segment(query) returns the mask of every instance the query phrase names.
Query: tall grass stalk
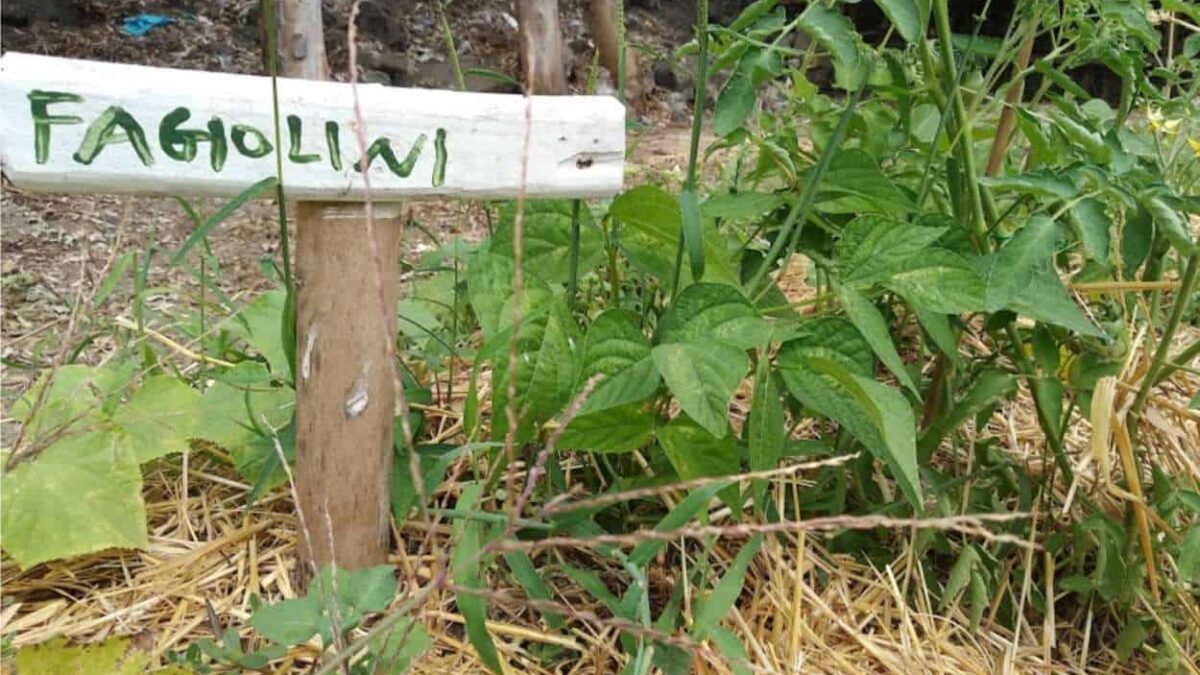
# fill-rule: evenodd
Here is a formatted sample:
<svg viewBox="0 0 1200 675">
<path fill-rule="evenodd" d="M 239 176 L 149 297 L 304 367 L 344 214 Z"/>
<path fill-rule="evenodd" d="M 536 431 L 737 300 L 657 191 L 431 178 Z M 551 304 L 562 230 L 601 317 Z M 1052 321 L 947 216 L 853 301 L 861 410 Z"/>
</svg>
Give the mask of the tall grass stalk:
<svg viewBox="0 0 1200 675">
<path fill-rule="evenodd" d="M 708 68 L 708 24 L 709 4 L 708 0 L 696 0 L 695 34 L 698 44 L 697 67 L 695 77 L 693 104 L 693 115 L 689 148 L 687 172 L 684 189 L 694 191 L 697 185 L 699 144 L 702 131 L 706 96 Z M 671 288 L 672 298 L 677 294 L 681 272 L 685 242 L 684 229 L 682 223 L 676 249 Z"/>
</svg>

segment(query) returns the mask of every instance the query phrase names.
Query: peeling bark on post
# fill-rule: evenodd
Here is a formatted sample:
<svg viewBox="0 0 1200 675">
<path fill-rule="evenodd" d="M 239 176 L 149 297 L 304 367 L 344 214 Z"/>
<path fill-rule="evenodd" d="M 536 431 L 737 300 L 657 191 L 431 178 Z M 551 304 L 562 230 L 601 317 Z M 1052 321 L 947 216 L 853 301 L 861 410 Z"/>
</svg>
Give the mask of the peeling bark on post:
<svg viewBox="0 0 1200 675">
<path fill-rule="evenodd" d="M 298 294 L 297 321 L 297 433 L 296 476 L 301 507 L 311 533 L 312 559 L 318 568 L 335 562 L 339 567 L 354 569 L 385 563 L 389 549 L 390 501 L 389 492 L 393 461 L 393 421 L 395 402 L 392 365 L 382 336 L 396 334 L 395 314 L 378 312 L 378 284 L 382 284 L 386 307 L 396 307 L 398 282 L 397 269 L 401 223 L 398 205 L 376 205 L 374 227 L 385 269 L 380 280 L 366 238 L 365 214 L 362 205 L 304 202 L 297 205 L 296 279 Z M 298 541 L 303 560 L 308 560 L 307 541 Z"/>
<path fill-rule="evenodd" d="M 562 58 L 563 44 L 559 18 L 557 0 L 517 0 L 516 4 L 519 27 L 519 53 L 526 86 L 529 93 L 556 95 L 566 93 L 566 77 Z"/>
</svg>

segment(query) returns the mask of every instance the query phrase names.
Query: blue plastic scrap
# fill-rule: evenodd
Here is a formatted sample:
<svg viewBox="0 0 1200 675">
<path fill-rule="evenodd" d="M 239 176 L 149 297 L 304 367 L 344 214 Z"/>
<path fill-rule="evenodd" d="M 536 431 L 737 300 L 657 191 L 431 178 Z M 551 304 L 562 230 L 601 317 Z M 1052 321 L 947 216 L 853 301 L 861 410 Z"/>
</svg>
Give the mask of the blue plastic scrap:
<svg viewBox="0 0 1200 675">
<path fill-rule="evenodd" d="M 125 18 L 123 23 L 122 32 L 133 37 L 141 37 L 145 35 L 153 29 L 175 23 L 175 19 L 167 16 L 152 14 L 142 14 Z"/>
</svg>

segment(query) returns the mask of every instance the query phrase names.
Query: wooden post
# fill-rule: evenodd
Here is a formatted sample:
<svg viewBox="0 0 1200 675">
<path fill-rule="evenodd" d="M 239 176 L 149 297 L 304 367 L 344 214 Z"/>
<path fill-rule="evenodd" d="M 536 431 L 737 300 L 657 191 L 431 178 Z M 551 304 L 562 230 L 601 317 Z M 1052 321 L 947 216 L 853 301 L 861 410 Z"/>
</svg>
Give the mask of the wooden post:
<svg viewBox="0 0 1200 675">
<path fill-rule="evenodd" d="M 526 79 L 526 91 L 539 94 L 566 94 L 566 78 L 562 58 L 563 44 L 558 12 L 558 0 L 517 0 L 516 6 L 519 29 L 519 52 L 522 70 Z"/>
<path fill-rule="evenodd" d="M 393 462 L 394 368 L 388 341 L 394 339 L 400 221 L 396 207 L 376 208 L 372 231 L 378 242 L 368 242 L 367 212 L 361 204 L 301 202 L 294 208 L 296 228 L 297 358 L 296 381 L 296 460 L 297 506 L 307 530 L 298 543 L 303 574 L 333 564 L 348 570 L 386 563 L 390 540 L 390 487 Z M 279 52 L 284 76 L 324 80 L 327 74 L 320 0 L 281 0 L 279 20 Z"/>
<path fill-rule="evenodd" d="M 380 279 L 367 236 L 363 205 L 302 202 L 296 206 L 297 240 L 296 254 L 297 314 L 297 427 L 296 478 L 300 501 L 311 536 L 312 560 L 318 568 L 335 562 L 340 567 L 352 569 L 385 563 L 389 549 L 390 489 L 393 460 L 394 370 L 385 336 L 395 336 L 395 314 L 380 312 L 378 299 L 381 287 L 388 310 L 396 308 L 401 220 L 397 205 L 376 205 L 373 226 L 385 272 Z M 310 560 L 304 540 L 300 542 L 302 560 Z"/>
<path fill-rule="evenodd" d="M 586 24 L 596 46 L 600 63 L 611 75 L 613 84 L 620 90 L 620 61 L 621 57 L 618 22 L 623 18 L 617 16 L 615 0 L 587 0 L 585 14 Z M 626 100 L 637 99 L 641 94 L 640 80 L 635 51 L 626 45 L 625 54 L 625 90 Z"/>
</svg>

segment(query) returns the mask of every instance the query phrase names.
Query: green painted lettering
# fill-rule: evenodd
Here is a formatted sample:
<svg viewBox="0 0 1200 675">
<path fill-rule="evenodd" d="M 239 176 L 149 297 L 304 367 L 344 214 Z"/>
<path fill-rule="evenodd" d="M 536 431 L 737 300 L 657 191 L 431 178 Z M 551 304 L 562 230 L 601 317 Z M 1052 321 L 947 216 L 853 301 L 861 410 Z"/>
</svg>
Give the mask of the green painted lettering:
<svg viewBox="0 0 1200 675">
<path fill-rule="evenodd" d="M 336 121 L 326 121 L 325 126 L 325 131 L 326 141 L 329 152 L 331 167 L 336 171 L 341 171 L 343 166 L 340 148 L 340 127 Z"/>
<path fill-rule="evenodd" d="M 210 164 L 215 172 L 221 172 L 227 155 L 227 144 L 225 139 L 223 122 L 214 116 L 207 124 L 208 131 L 192 129 L 180 129 L 179 127 L 190 118 L 191 114 L 186 108 L 178 107 L 163 117 L 159 129 L 159 143 L 165 155 L 178 161 L 190 162 L 196 157 L 199 142 L 210 143 Z"/>
<path fill-rule="evenodd" d="M 88 128 L 78 149 L 72 157 L 80 164 L 90 165 L 97 155 L 107 146 L 114 143 L 129 142 L 143 165 L 148 167 L 154 165 L 154 159 L 141 126 L 129 113 L 119 106 L 110 106 L 94 120 Z"/>
<path fill-rule="evenodd" d="M 435 188 L 443 185 L 445 178 L 445 174 L 447 155 L 445 142 L 446 138 L 446 130 L 443 128 L 438 128 L 435 133 L 434 145 L 435 151 L 435 162 L 433 171 L 432 184 Z"/>
<path fill-rule="evenodd" d="M 49 158 L 50 129 L 52 125 L 82 124 L 82 118 L 72 115 L 51 115 L 48 111 L 48 105 L 56 103 L 78 103 L 83 101 L 82 97 L 73 93 L 36 90 L 31 90 L 27 96 L 30 102 L 31 115 L 34 125 L 34 141 L 35 159 L 38 164 L 45 164 Z"/>
<path fill-rule="evenodd" d="M 409 177 L 419 157 L 427 138 L 426 134 L 420 134 L 414 142 L 404 160 L 398 161 L 387 137 L 380 137 L 368 148 L 366 158 L 365 165 L 367 169 L 377 156 L 382 156 L 389 169 L 396 175 L 402 178 Z M 354 169 L 360 172 L 364 171 L 364 163 L 361 159 L 354 164 Z"/>
<path fill-rule="evenodd" d="M 272 152 L 273 146 L 261 131 L 250 125 L 236 124 L 231 127 L 231 141 L 240 154 L 250 158 L 260 158 Z M 254 138 L 253 147 L 247 143 L 247 136 Z"/>
<path fill-rule="evenodd" d="M 292 162 L 300 164 L 310 163 L 320 161 L 320 155 L 313 153 L 301 154 L 302 134 L 302 122 L 299 116 L 293 114 L 287 116 L 286 120 L 289 134 L 289 144 L 288 159 Z"/>
</svg>

